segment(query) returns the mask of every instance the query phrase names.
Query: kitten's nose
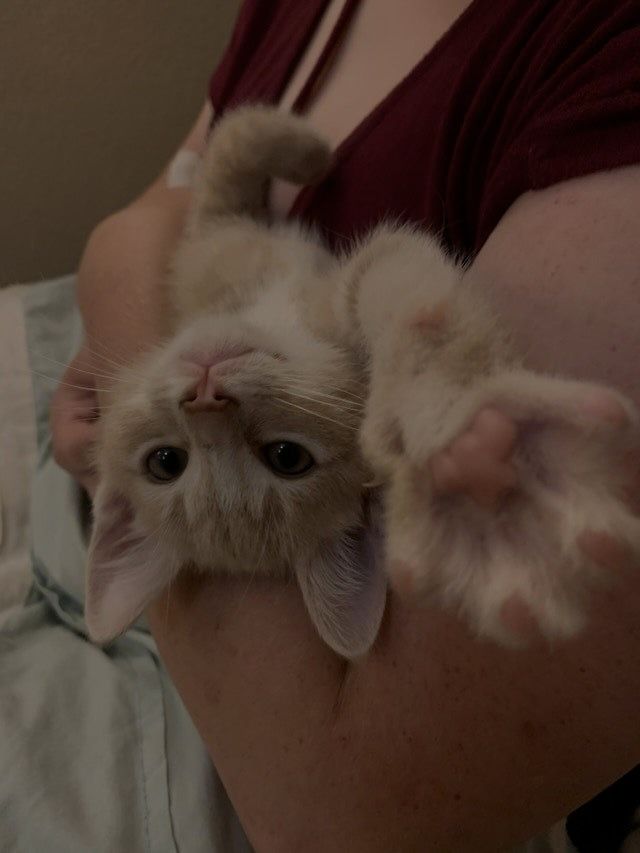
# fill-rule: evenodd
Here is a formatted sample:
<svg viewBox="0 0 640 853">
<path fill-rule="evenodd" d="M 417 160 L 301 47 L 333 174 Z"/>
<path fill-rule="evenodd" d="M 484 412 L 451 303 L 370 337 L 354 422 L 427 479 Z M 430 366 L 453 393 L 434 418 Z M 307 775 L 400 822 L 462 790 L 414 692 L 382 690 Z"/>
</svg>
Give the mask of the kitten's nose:
<svg viewBox="0 0 640 853">
<path fill-rule="evenodd" d="M 217 372 L 215 366 L 204 367 L 200 378 L 196 385 L 186 394 L 181 403 L 186 411 L 194 412 L 213 411 L 219 411 L 223 409 L 231 402 L 238 402 L 225 390 L 223 379 Z"/>
</svg>

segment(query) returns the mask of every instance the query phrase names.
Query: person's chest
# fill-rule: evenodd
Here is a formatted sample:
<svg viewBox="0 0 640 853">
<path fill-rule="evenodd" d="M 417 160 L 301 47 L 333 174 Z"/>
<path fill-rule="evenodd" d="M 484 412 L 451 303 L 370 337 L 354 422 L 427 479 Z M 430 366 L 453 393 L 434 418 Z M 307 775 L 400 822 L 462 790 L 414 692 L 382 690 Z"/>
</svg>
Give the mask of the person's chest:
<svg viewBox="0 0 640 853">
<path fill-rule="evenodd" d="M 433 47 L 469 4 L 472 0 L 396 0 L 392 8 L 387 0 L 369 0 L 359 3 L 350 16 L 346 0 L 331 0 L 304 53 L 297 65 L 279 101 L 283 109 L 301 111 L 312 123 L 337 148 L 409 73 Z M 289 212 L 300 189 L 276 180 L 272 185 L 270 201 L 273 212 L 283 216 Z M 317 68 L 319 62 L 322 69 L 309 92 L 303 91 Z M 322 56 L 333 36 L 335 43 L 328 56 Z M 302 93 L 305 102 L 297 105 Z"/>
</svg>

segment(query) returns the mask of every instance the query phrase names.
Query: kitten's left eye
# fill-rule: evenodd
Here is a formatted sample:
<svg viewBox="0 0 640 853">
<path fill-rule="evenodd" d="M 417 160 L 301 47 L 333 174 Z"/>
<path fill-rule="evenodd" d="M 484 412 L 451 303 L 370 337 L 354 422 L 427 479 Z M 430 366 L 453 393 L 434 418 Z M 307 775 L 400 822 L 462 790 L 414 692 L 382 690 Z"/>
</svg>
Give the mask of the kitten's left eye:
<svg viewBox="0 0 640 853">
<path fill-rule="evenodd" d="M 171 447 L 161 447 L 155 449 L 149 453 L 145 460 L 145 470 L 152 480 L 156 482 L 169 482 L 178 478 L 183 472 L 187 466 L 188 460 L 188 453 L 181 448 Z"/>
<path fill-rule="evenodd" d="M 316 464 L 310 453 L 303 447 L 297 443 L 286 441 L 279 441 L 264 446 L 261 450 L 261 454 L 264 461 L 273 472 L 281 476 L 290 477 L 299 476 L 307 472 Z"/>
</svg>

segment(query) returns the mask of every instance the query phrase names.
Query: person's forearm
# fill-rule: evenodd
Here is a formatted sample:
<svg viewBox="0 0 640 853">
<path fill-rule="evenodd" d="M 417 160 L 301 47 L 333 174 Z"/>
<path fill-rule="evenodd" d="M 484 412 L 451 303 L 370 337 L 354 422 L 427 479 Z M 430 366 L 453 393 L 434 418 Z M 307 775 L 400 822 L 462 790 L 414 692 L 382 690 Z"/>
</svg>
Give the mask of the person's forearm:
<svg viewBox="0 0 640 853">
<path fill-rule="evenodd" d="M 156 336 L 161 322 L 157 309 L 160 302 L 158 294 L 168 263 L 183 230 L 192 193 L 188 187 L 170 186 L 167 181 L 170 164 L 143 193 L 124 208 L 108 217 L 93 230 L 84 252 L 79 271 L 77 291 L 79 305 L 88 335 L 127 357 L 139 342 L 151 343 Z M 199 154 L 203 151 L 212 114 L 210 106 L 205 104 L 198 118 L 179 149 Z"/>
<path fill-rule="evenodd" d="M 189 192 L 185 189 L 168 191 L 172 196 L 158 205 L 149 202 L 135 203 L 105 220 L 92 233 L 81 261 L 77 282 L 77 297 L 88 340 L 109 348 L 116 355 L 126 360 L 142 346 L 152 345 L 158 334 L 162 319 L 159 309 L 162 284 L 172 252 L 183 230 L 189 201 Z"/>
<path fill-rule="evenodd" d="M 180 580 L 151 611 L 152 625 L 161 653 L 205 741 L 251 839 L 259 853 L 339 851 L 497 851 L 545 828 L 640 760 L 636 712 L 640 683 L 637 661 L 628 659 L 634 643 L 640 595 L 626 593 L 607 600 L 587 636 L 553 650 L 512 652 L 473 640 L 453 617 L 392 606 L 379 647 L 360 666 L 346 668 L 315 638 L 295 589 L 266 584 L 197 583 Z"/>
</svg>

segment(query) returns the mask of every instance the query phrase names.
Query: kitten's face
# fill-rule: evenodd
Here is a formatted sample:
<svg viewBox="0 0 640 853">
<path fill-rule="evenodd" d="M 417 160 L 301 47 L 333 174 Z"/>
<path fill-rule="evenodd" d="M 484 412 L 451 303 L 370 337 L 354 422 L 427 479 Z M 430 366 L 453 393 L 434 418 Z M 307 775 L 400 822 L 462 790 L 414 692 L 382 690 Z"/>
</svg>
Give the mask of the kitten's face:
<svg viewBox="0 0 640 853">
<path fill-rule="evenodd" d="M 360 522 L 362 488 L 367 476 L 357 446 L 364 378 L 350 358 L 334 346 L 292 329 L 286 336 L 265 332 L 236 316 L 201 319 L 122 376 L 104 410 L 97 464 L 106 489 L 124 495 L 139 531 L 154 537 L 160 558 L 165 547 L 170 548 L 180 563 L 230 571 L 281 573 L 289 569 L 293 560 L 318 548 L 318 542 Z"/>
</svg>

